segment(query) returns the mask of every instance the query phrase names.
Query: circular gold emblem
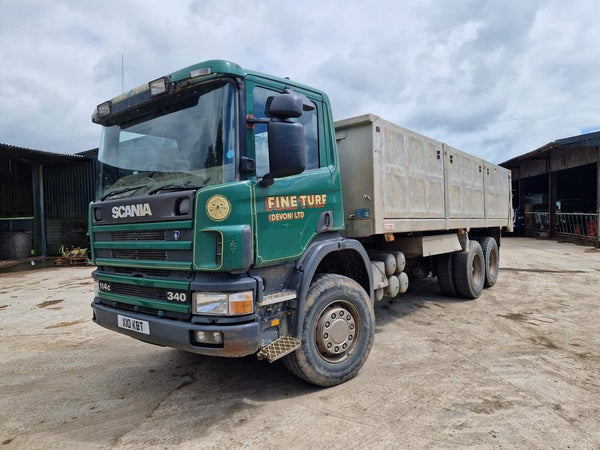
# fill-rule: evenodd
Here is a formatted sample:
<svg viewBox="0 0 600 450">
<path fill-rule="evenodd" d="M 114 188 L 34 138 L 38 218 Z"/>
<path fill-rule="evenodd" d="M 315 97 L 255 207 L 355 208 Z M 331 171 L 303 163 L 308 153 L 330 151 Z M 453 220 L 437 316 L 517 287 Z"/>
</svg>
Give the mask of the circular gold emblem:
<svg viewBox="0 0 600 450">
<path fill-rule="evenodd" d="M 226 219 L 230 214 L 231 210 L 231 205 L 228 199 L 222 195 L 218 194 L 209 198 L 206 204 L 206 210 L 209 217 L 215 221 L 222 221 Z"/>
</svg>

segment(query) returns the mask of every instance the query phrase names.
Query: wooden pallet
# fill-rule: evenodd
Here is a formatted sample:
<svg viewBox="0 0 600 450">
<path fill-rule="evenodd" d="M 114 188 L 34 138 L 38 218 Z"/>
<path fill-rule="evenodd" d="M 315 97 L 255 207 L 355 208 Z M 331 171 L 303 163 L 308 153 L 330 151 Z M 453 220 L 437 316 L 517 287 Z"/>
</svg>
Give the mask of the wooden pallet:
<svg viewBox="0 0 600 450">
<path fill-rule="evenodd" d="M 88 264 L 86 256 L 77 256 L 71 257 L 66 256 L 62 257 L 54 259 L 54 264 L 57 266 L 84 266 Z"/>
</svg>

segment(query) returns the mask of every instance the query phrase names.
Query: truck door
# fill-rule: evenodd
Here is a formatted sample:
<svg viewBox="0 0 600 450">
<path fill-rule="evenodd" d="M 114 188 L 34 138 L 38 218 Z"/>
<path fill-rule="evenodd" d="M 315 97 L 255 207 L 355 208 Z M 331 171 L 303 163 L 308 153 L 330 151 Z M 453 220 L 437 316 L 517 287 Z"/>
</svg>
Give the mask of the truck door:
<svg viewBox="0 0 600 450">
<path fill-rule="evenodd" d="M 271 186 L 261 186 L 260 181 L 269 171 L 267 124 L 256 124 L 249 134 L 248 143 L 249 154 L 255 153 L 257 182 L 254 187 L 255 219 L 256 266 L 269 265 L 299 256 L 310 241 L 317 233 L 317 227 L 320 222 L 329 220 L 333 206 L 331 172 L 319 147 L 319 116 L 322 107 L 319 101 L 312 99 L 317 107 L 312 111 L 304 112 L 300 118 L 296 119 L 304 125 L 306 156 L 306 167 L 304 172 L 298 175 L 276 179 Z M 248 81 L 247 88 L 247 112 L 257 118 L 265 118 L 265 105 L 268 98 L 282 91 L 284 87 L 266 86 Z"/>
</svg>

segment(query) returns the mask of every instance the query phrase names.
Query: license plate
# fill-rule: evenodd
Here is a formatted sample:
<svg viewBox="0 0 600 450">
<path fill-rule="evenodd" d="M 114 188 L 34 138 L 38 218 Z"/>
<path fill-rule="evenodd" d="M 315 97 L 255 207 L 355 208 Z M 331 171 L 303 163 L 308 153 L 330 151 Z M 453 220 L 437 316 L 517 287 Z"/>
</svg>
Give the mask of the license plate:
<svg viewBox="0 0 600 450">
<path fill-rule="evenodd" d="M 128 317 L 120 315 L 118 315 L 118 327 L 129 330 L 148 335 L 150 334 L 149 322 Z"/>
</svg>

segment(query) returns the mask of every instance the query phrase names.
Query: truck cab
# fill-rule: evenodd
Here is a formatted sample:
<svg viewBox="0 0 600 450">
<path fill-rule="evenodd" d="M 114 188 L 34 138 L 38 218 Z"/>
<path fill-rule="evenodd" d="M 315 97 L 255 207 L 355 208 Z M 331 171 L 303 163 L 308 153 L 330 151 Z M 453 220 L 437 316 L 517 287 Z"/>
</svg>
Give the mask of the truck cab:
<svg viewBox="0 0 600 450">
<path fill-rule="evenodd" d="M 91 262 L 98 266 L 93 274 L 97 289 L 92 305 L 95 323 L 147 342 L 208 355 L 239 357 L 255 353 L 286 336 L 284 347 L 274 354 L 277 358 L 299 346 L 302 338 L 298 308 L 300 290 L 306 292 L 329 246 L 339 252 L 351 252 L 358 277 L 367 296 L 372 292 L 368 259 L 360 244 L 339 236 L 344 224 L 339 172 L 329 100 L 323 92 L 287 80 L 249 71 L 227 61 L 206 61 L 167 75 L 98 105 L 91 119 L 102 127 L 98 159 L 98 200 L 90 205 Z M 349 326 L 338 327 L 347 339 Z"/>
</svg>

